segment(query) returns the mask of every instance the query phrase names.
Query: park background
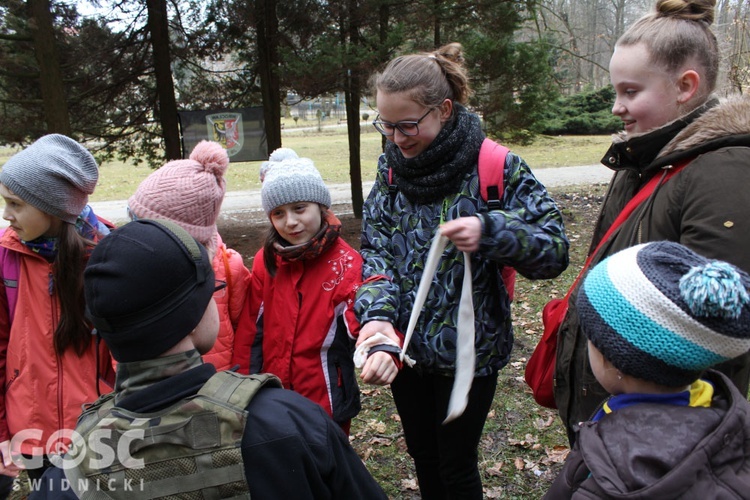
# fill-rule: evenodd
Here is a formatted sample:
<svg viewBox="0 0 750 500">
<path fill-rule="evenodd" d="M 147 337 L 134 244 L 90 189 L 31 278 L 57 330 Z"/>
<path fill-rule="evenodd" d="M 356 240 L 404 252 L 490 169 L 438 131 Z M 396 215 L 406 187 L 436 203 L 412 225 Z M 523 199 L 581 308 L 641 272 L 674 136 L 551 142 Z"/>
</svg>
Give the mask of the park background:
<svg viewBox="0 0 750 500">
<path fill-rule="evenodd" d="M 486 134 L 507 142 L 530 143 L 542 135 L 605 134 L 617 131 L 620 122 L 609 113 L 613 98 L 607 70 L 614 43 L 629 25 L 654 6 L 652 0 L 417 0 L 408 2 L 383 0 L 0 0 L 0 103 L 0 145 L 21 146 L 48 132 L 61 132 L 85 143 L 103 164 L 115 160 L 132 165 L 145 164 L 152 168 L 185 155 L 178 113 L 260 107 L 267 153 L 282 145 L 282 128 L 302 120 L 317 122 L 319 127 L 343 123 L 347 132 L 344 154 L 355 213 L 363 203 L 362 133 L 377 113 L 369 78 L 398 54 L 432 50 L 448 42 L 461 42 L 475 92 L 469 105 L 482 116 Z M 748 21 L 750 2 L 739 0 L 717 0 L 713 25 L 723 57 L 718 94 L 744 93 L 748 83 Z"/>
<path fill-rule="evenodd" d="M 462 43 L 474 90 L 469 106 L 482 116 L 486 133 L 508 145 L 535 169 L 597 164 L 619 122 L 610 114 L 613 98 L 607 68 L 615 41 L 629 25 L 654 5 L 648 0 L 418 0 L 409 2 L 384 0 L 102 0 L 94 1 L 0 0 L 0 162 L 46 132 L 65 133 L 85 143 L 101 163 L 101 179 L 92 201 L 125 200 L 153 169 L 184 155 L 178 112 L 261 107 L 267 152 L 283 145 L 313 159 L 327 183 L 350 183 L 351 203 L 333 208 L 342 215 L 345 238 L 357 248 L 364 183 L 373 179 L 382 139 L 369 124 L 378 111 L 368 79 L 395 55 L 430 50 L 452 41 Z M 487 498 L 540 498 L 555 476 L 569 449 L 555 412 L 536 405 L 522 379 L 524 366 L 541 333 L 541 308 L 550 298 L 562 296 L 580 268 L 605 189 L 604 183 L 549 188 L 564 214 L 571 250 L 571 267 L 557 279 L 534 282 L 519 278 L 513 310 L 516 340 L 511 363 L 501 371 L 499 386 L 480 447 L 480 464 Z M 415 475 L 388 389 L 363 385 L 363 411 L 353 422 L 351 442 L 391 498 L 418 498 Z M 748 83 L 748 21 L 750 2 L 718 0 L 713 26 L 723 55 L 718 95 L 745 93 Z M 261 242 L 268 223 L 259 219 L 224 219 L 219 227 L 229 246 L 238 249 L 249 263 Z M 227 176 L 229 190 L 258 189 L 258 162 L 231 163 Z"/>
</svg>

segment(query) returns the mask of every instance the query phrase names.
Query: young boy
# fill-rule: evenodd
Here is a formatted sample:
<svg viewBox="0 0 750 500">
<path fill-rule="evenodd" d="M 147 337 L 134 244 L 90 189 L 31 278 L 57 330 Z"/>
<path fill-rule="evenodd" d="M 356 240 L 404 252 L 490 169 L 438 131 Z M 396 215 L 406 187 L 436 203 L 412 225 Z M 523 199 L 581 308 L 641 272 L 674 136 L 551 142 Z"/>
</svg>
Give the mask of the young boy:
<svg viewBox="0 0 750 500">
<path fill-rule="evenodd" d="M 611 394 L 589 422 L 582 423 L 573 450 L 545 498 L 642 498 L 746 498 L 750 489 L 750 404 L 725 375 L 707 368 L 747 352 L 750 348 L 750 275 L 725 262 L 708 260 L 674 242 L 654 242 L 629 248 L 606 259 L 590 272 L 580 289 L 577 301 L 583 331 L 588 339 L 589 358 L 596 380 Z"/>
<path fill-rule="evenodd" d="M 318 405 L 291 391 L 282 389 L 277 378 L 265 375 L 244 377 L 230 371 L 218 372 L 212 364 L 203 363 L 201 355 L 211 350 L 219 329 L 219 318 L 213 294 L 227 283 L 216 280 L 207 250 L 175 222 L 142 219 L 126 224 L 102 240 L 93 251 L 85 272 L 85 293 L 88 316 L 118 362 L 115 390 L 84 410 L 75 429 L 81 439 L 48 470 L 34 498 L 255 498 L 329 498 L 386 499 L 386 495 L 365 468 L 343 432 Z"/>
</svg>

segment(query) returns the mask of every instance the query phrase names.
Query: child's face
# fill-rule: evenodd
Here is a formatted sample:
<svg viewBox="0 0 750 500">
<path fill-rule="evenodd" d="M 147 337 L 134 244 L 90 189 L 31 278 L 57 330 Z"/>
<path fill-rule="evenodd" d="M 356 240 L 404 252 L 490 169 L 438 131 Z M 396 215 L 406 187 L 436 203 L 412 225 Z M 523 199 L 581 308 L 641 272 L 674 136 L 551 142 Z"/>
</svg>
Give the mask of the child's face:
<svg viewBox="0 0 750 500">
<path fill-rule="evenodd" d="M 624 392 L 623 383 L 621 377 L 618 377 L 618 370 L 608 361 L 604 357 L 600 351 L 594 346 L 592 342 L 588 341 L 588 353 L 590 365 L 593 373 L 595 377 L 600 384 L 609 394 L 616 395 Z"/>
<path fill-rule="evenodd" d="M 61 219 L 48 214 L 25 202 L 4 185 L 0 184 L 0 194 L 5 202 L 5 206 L 3 218 L 8 221 L 11 229 L 14 230 L 23 241 L 32 241 L 41 236 L 54 237 L 58 235 L 63 223 Z"/>
<path fill-rule="evenodd" d="M 274 227 L 281 237 L 291 245 L 297 245 L 305 243 L 312 239 L 320 229 L 322 224 L 322 214 L 320 205 L 313 202 L 296 202 L 279 206 L 271 211 L 269 215 L 271 221 Z"/>
<path fill-rule="evenodd" d="M 611 111 L 623 121 L 625 131 L 628 135 L 644 133 L 664 125 L 680 116 L 681 104 L 677 101 L 684 98 L 681 94 L 676 81 L 672 80 L 665 70 L 650 63 L 649 54 L 644 44 L 639 43 L 631 46 L 617 46 L 610 62 L 610 77 L 616 93 L 615 102 Z"/>
<path fill-rule="evenodd" d="M 406 92 L 388 93 L 377 91 L 377 104 L 379 115 L 379 120 L 393 124 L 404 121 L 413 122 L 419 121 L 417 127 L 419 132 L 415 135 L 406 135 L 396 126 L 393 135 L 387 136 L 387 139 L 397 145 L 405 158 L 413 158 L 425 151 L 439 133 L 446 121 L 450 118 L 452 109 L 452 102 L 447 99 L 439 106 L 431 110 L 416 102 L 408 96 Z"/>
</svg>

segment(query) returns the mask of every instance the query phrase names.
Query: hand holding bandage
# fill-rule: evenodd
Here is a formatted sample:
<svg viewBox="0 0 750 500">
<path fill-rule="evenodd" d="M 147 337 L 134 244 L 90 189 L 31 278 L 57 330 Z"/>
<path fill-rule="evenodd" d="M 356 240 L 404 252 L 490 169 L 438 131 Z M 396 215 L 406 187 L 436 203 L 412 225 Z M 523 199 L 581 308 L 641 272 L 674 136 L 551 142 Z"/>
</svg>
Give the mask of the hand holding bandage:
<svg viewBox="0 0 750 500">
<path fill-rule="evenodd" d="M 463 283 L 458 313 L 456 357 L 456 370 L 447 415 L 443 423 L 447 423 L 462 415 L 468 402 L 468 394 L 474 378 L 475 361 L 475 351 L 474 347 L 475 335 L 473 300 L 473 289 L 471 269 L 471 255 L 464 251 L 464 270 Z M 404 356 L 429 290 L 432 284 L 432 280 L 442 254 L 449 240 L 442 233 L 439 228 L 430 248 L 422 277 L 418 289 L 402 349 L 402 361 Z"/>
<path fill-rule="evenodd" d="M 355 366 L 362 369 L 362 378 L 365 382 L 380 385 L 390 384 L 397 374 L 400 368 L 400 364 L 396 361 L 399 357 L 401 350 L 400 345 L 381 332 L 377 332 L 360 343 L 355 351 L 353 358 Z M 413 361 L 407 357 L 406 360 L 407 364 L 413 365 Z"/>
</svg>

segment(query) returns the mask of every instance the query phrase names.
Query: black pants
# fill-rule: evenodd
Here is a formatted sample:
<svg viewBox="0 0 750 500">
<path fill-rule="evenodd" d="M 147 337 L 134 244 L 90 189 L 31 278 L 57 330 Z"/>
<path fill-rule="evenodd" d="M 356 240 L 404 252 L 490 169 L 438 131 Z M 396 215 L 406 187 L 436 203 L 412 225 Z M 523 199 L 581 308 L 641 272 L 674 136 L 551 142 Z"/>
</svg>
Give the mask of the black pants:
<svg viewBox="0 0 750 500">
<path fill-rule="evenodd" d="M 36 480 L 41 479 L 44 473 L 48 468 L 53 467 L 47 455 L 41 456 L 42 462 L 41 466 L 33 468 L 31 463 L 32 457 L 29 455 L 23 454 L 23 459 L 25 463 L 26 467 L 26 472 L 30 480 Z M 40 457 L 35 457 L 37 461 Z"/>
<path fill-rule="evenodd" d="M 489 376 L 474 378 L 466 409 L 462 415 L 448 424 L 442 425 L 446 415 L 454 378 L 420 373 L 405 366 L 391 385 L 395 403 L 402 422 L 408 451 L 415 464 L 421 495 L 424 500 L 443 499 L 483 499 L 483 493 L 481 479 L 478 468 L 478 447 L 485 421 L 493 400 L 497 383 L 497 373 Z"/>
<path fill-rule="evenodd" d="M 8 498 L 12 490 L 14 482 L 14 478 L 9 476 L 0 475 L 0 500 L 4 500 Z"/>
</svg>

